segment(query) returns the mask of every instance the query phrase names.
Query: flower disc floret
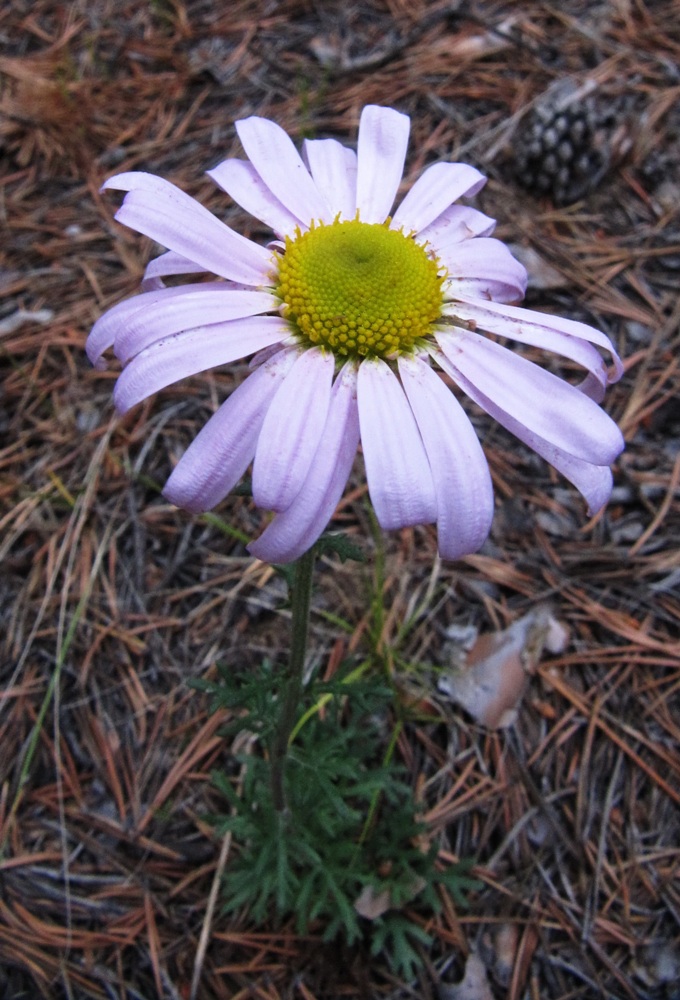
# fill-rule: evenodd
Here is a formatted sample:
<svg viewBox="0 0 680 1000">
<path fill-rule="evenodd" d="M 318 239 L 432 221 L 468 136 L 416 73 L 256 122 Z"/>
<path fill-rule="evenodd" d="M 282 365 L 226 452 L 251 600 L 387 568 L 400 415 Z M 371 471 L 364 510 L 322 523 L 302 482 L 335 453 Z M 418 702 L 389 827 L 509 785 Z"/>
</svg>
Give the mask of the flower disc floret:
<svg viewBox="0 0 680 1000">
<path fill-rule="evenodd" d="M 337 355 L 349 357 L 383 357 L 410 353 L 418 340 L 426 336 L 441 313 L 443 301 L 443 280 L 437 260 L 428 255 L 427 250 L 401 231 L 389 229 L 387 224 L 368 224 L 356 219 L 315 226 L 293 239 L 287 237 L 285 252 L 279 264 L 276 290 L 283 303 L 283 315 L 293 326 L 303 342 L 328 348 Z"/>
</svg>

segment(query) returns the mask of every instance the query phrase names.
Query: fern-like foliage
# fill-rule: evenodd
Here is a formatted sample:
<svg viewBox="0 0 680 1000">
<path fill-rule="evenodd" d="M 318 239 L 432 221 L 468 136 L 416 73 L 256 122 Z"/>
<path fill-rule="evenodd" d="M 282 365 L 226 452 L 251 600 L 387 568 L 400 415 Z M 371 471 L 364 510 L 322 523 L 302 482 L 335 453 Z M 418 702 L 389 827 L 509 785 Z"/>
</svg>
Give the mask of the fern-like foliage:
<svg viewBox="0 0 680 1000">
<path fill-rule="evenodd" d="M 422 851 L 423 827 L 404 770 L 384 758 L 390 734 L 387 723 L 394 692 L 381 676 L 344 670 L 327 682 L 316 679 L 307 684 L 298 714 L 301 720 L 286 761 L 286 812 L 278 812 L 273 805 L 266 752 L 244 755 L 239 790 L 229 776 L 216 772 L 212 778 L 228 804 L 228 812 L 211 818 L 220 834 L 231 830 L 235 844 L 224 879 L 224 905 L 226 912 L 243 911 L 258 925 L 293 916 L 299 933 L 321 926 L 326 940 L 342 935 L 350 943 L 368 937 L 374 954 L 383 953 L 398 974 L 411 978 L 420 962 L 417 948 L 429 940 L 426 933 L 404 915 L 402 907 L 414 900 L 432 909 L 439 905 L 436 883 L 445 882 L 460 903 L 470 882 L 461 871 L 440 872 L 436 866 L 436 847 Z M 210 692 L 213 708 L 229 706 L 236 715 L 235 726 L 258 735 L 264 752 L 274 732 L 279 694 L 276 669 L 267 661 L 257 675 L 237 677 L 232 671 L 221 673 L 218 683 L 196 685 Z M 388 894 L 389 909 L 373 921 L 360 916 L 354 904 L 367 886 L 375 894 Z"/>
</svg>

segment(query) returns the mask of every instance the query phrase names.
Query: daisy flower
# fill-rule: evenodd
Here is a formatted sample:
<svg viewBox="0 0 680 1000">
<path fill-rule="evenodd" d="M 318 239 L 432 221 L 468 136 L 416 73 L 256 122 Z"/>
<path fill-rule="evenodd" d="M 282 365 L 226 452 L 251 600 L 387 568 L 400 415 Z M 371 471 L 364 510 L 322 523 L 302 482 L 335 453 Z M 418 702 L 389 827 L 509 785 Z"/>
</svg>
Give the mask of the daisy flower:
<svg viewBox="0 0 680 1000">
<path fill-rule="evenodd" d="M 141 294 L 112 307 L 94 326 L 87 341 L 88 356 L 97 367 L 110 347 L 124 366 L 113 391 L 116 407 L 122 414 L 148 396 L 188 376 L 250 357 L 250 373 L 199 432 L 170 475 L 163 495 L 189 512 L 206 512 L 224 499 L 251 465 L 254 502 L 275 514 L 249 551 L 270 563 L 292 561 L 308 549 L 325 529 L 343 493 L 360 442 L 363 452 L 369 495 L 383 529 L 436 522 L 440 555 L 451 560 L 477 550 L 489 533 L 493 512 L 493 492 L 488 466 L 476 434 L 450 383 L 556 468 L 582 493 L 592 513 L 607 503 L 613 482 L 609 466 L 624 447 L 619 429 L 599 406 L 607 383 L 621 377 L 622 364 L 606 335 L 582 323 L 516 307 L 526 289 L 526 273 L 502 242 L 491 237 L 495 220 L 456 201 L 479 191 L 486 179 L 471 165 L 442 162 L 427 167 L 390 216 L 403 173 L 410 118 L 390 108 L 368 106 L 362 111 L 356 152 L 333 139 L 305 140 L 301 156 L 286 133 L 271 120 L 253 116 L 235 124 L 248 160 L 228 159 L 207 173 L 229 196 L 271 229 L 278 238 L 265 247 L 242 237 L 170 182 L 143 172 L 127 172 L 109 179 L 103 187 L 127 192 L 116 219 L 168 249 L 148 264 Z M 497 337 L 554 352 L 585 368 L 585 379 L 576 387 L 498 342 Z M 165 286 L 164 278 L 199 274 L 198 282 Z M 614 364 L 609 375 L 599 349 L 608 352 Z"/>
</svg>

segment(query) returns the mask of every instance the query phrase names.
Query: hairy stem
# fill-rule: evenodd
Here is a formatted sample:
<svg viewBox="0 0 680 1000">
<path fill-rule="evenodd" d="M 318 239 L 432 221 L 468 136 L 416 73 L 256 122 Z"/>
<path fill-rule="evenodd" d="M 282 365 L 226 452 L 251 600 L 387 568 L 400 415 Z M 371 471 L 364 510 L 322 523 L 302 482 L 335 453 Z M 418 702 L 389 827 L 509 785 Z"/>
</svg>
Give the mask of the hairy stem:
<svg viewBox="0 0 680 1000">
<path fill-rule="evenodd" d="M 270 752 L 271 783 L 274 806 L 280 814 L 287 811 L 285 784 L 285 768 L 290 738 L 298 713 L 303 682 L 314 562 L 314 546 L 298 559 L 295 564 L 291 596 L 292 615 L 290 656 L 285 676 L 282 682 L 278 723 L 272 740 Z"/>
</svg>

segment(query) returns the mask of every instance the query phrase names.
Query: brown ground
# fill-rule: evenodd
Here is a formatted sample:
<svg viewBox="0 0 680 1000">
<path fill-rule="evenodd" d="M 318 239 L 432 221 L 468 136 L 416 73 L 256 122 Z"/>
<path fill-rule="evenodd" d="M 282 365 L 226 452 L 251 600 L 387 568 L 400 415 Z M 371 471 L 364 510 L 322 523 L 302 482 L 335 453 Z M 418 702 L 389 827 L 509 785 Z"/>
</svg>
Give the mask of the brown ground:
<svg viewBox="0 0 680 1000">
<path fill-rule="evenodd" d="M 678 358 L 680 18 L 671 0 L 546 3 L 285 0 L 274 2 L 15 0 L 0 11 L 0 125 L 3 238 L 0 319 L 0 498 L 1 822 L 0 995 L 6 998 L 229 998 L 443 997 L 462 973 L 468 952 L 479 951 L 497 999 L 680 997 L 680 754 Z M 475 415 L 494 473 L 498 507 L 492 535 L 482 553 L 451 566 L 436 562 L 433 531 L 426 527 L 387 537 L 384 647 L 395 647 L 402 624 L 420 609 L 398 652 L 407 659 L 446 663 L 445 628 L 466 623 L 497 631 L 547 599 L 571 633 L 566 651 L 542 661 L 513 728 L 489 732 L 442 703 L 448 725 L 413 724 L 400 750 L 422 792 L 443 857 L 476 855 L 484 887 L 461 912 L 447 900 L 438 918 L 414 911 L 435 939 L 417 984 L 401 984 L 359 949 L 344 953 L 284 928 L 259 927 L 205 911 L 222 848 L 200 817 L 221 804 L 206 779 L 231 751 L 186 678 L 210 676 L 217 662 L 253 661 L 286 645 L 276 578 L 210 518 L 188 518 L 158 498 L 172 460 L 234 382 L 234 373 L 221 371 L 173 388 L 118 421 L 109 402 L 115 372 L 92 372 L 82 352 L 85 334 L 102 310 L 135 290 L 152 246 L 112 222 L 113 198 L 97 193 L 106 175 L 139 168 L 173 179 L 250 236 L 266 236 L 206 181 L 202 171 L 239 149 L 232 122 L 253 112 L 272 116 L 294 135 L 355 137 L 360 107 L 369 102 L 392 104 L 413 115 L 408 178 L 437 158 L 464 158 L 491 176 L 476 204 L 499 219 L 498 236 L 537 253 L 528 304 L 585 319 L 607 331 L 626 358 L 627 375 L 606 400 L 628 439 L 609 509 L 589 523 L 577 493 L 480 415 Z M 530 108 L 562 79 L 587 90 L 602 124 L 594 143 L 602 175 L 577 203 L 559 207 L 518 187 L 512 164 Z M 321 568 L 319 602 L 352 622 L 352 637 L 315 615 L 312 641 L 323 661 L 364 642 L 362 593 L 371 569 L 328 562 Z M 359 463 L 355 486 L 338 519 L 372 553 Z M 262 518 L 245 500 L 235 498 L 218 511 L 226 522 L 252 537 Z M 196 956 L 202 932 L 209 937 L 205 959 Z"/>
</svg>

